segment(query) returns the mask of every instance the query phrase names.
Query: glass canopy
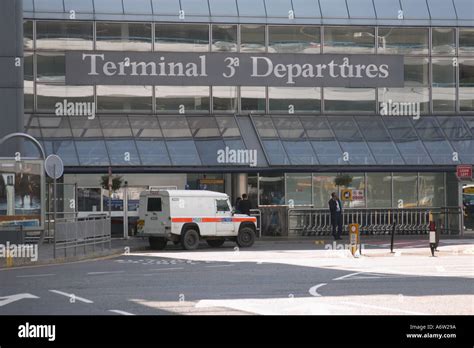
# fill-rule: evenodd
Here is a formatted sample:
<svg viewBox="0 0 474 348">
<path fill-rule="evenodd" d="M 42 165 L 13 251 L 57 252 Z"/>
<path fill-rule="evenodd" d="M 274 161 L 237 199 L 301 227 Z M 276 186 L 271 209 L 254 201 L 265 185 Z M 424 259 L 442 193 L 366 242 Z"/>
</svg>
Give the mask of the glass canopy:
<svg viewBox="0 0 474 348">
<path fill-rule="evenodd" d="M 147 21 L 151 19 L 181 22 L 187 18 L 195 22 L 212 22 L 233 21 L 237 23 L 263 23 L 336 24 L 409 25 L 444 25 L 451 26 L 472 25 L 473 15 L 472 0 L 355 0 L 23 0 L 25 18 L 59 19 L 68 17 L 71 11 L 75 11 L 78 15 L 77 19 L 112 19 L 116 16 L 122 20 Z"/>
<path fill-rule="evenodd" d="M 98 116 L 93 120 L 69 117 L 59 119 L 55 116 L 39 116 L 25 115 L 27 132 L 42 141 L 48 154 L 59 154 L 67 166 L 102 166 L 106 165 L 127 166 L 179 166 L 231 167 L 239 164 L 219 162 L 217 156 L 218 150 L 246 150 L 246 143 L 260 144 L 270 167 L 292 166 L 307 167 L 318 165 L 362 166 L 427 165 L 453 165 L 474 163 L 474 117 L 451 116 L 423 117 L 417 120 L 405 117 L 364 116 L 256 115 L 250 116 L 255 132 L 246 132 L 244 142 L 239 124 L 233 115 L 179 116 L 122 115 Z"/>
</svg>

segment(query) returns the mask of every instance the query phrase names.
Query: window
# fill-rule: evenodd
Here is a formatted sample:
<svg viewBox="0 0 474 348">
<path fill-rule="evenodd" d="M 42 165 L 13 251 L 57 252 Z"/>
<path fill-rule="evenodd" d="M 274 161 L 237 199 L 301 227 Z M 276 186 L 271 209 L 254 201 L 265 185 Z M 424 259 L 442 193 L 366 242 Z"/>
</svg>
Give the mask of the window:
<svg viewBox="0 0 474 348">
<path fill-rule="evenodd" d="M 209 25 L 201 25 L 195 24 L 191 25 L 185 24 L 155 24 L 155 51 L 162 52 L 168 51 L 187 52 L 205 52 L 209 51 Z"/>
<path fill-rule="evenodd" d="M 218 126 L 223 137 L 238 137 L 240 136 L 240 132 L 234 117 L 232 116 L 217 116 L 216 119 Z"/>
<path fill-rule="evenodd" d="M 312 205 L 312 178 L 311 173 L 288 173 L 286 176 L 286 204 L 291 205 Z"/>
<path fill-rule="evenodd" d="M 444 173 L 419 173 L 419 193 L 418 206 L 425 207 L 441 207 L 445 206 L 445 192 Z"/>
<path fill-rule="evenodd" d="M 235 112 L 237 108 L 237 87 L 231 86 L 212 86 L 213 98 L 213 111 L 222 111 Z"/>
<path fill-rule="evenodd" d="M 37 89 L 37 110 L 41 112 L 58 112 L 57 116 L 82 116 L 87 117 L 95 114 L 95 107 L 93 104 L 94 99 L 92 86 L 63 86 L 43 84 L 38 83 L 36 87 Z"/>
<path fill-rule="evenodd" d="M 266 108 L 266 91 L 265 87 L 257 87 L 251 86 L 247 87 L 241 86 L 240 91 L 241 111 L 258 112 L 265 112 Z"/>
<path fill-rule="evenodd" d="M 269 36 L 269 46 L 268 51 L 271 53 L 320 53 L 320 31 L 319 27 L 311 26 L 268 26 Z"/>
<path fill-rule="evenodd" d="M 387 54 L 428 54 L 428 28 L 392 28 L 380 27 L 378 31 L 378 53 Z"/>
<path fill-rule="evenodd" d="M 147 207 L 147 211 L 150 212 L 161 212 L 162 210 L 162 202 L 161 198 L 157 197 L 153 197 L 155 198 L 148 198 Z"/>
<path fill-rule="evenodd" d="M 140 161 L 134 140 L 128 139 L 120 139 L 118 140 L 106 140 L 106 144 L 111 163 L 111 165 L 140 165 Z"/>
<path fill-rule="evenodd" d="M 209 117 L 193 116 L 191 117 L 187 117 L 188 123 L 194 138 L 203 138 L 216 137 L 220 137 L 220 132 L 216 121 L 214 117 Z"/>
<path fill-rule="evenodd" d="M 217 212 L 229 212 L 230 210 L 227 200 L 223 199 L 222 200 L 218 199 L 217 198 L 216 203 Z"/>
<path fill-rule="evenodd" d="M 190 137 L 192 136 L 186 118 L 182 117 L 161 116 L 158 118 L 164 135 L 167 138 L 177 138 Z"/>
<path fill-rule="evenodd" d="M 240 35 L 241 33 L 240 40 L 241 40 L 240 47 L 240 52 L 265 52 L 265 26 L 261 25 L 241 25 L 240 30 Z"/>
<path fill-rule="evenodd" d="M 360 88 L 354 87 L 348 88 L 340 87 L 324 88 L 325 111 L 356 112 L 358 111 L 363 112 L 368 112 L 373 113 L 375 110 L 375 88 Z"/>
<path fill-rule="evenodd" d="M 170 165 L 170 161 L 167 149 L 164 141 L 160 140 L 153 139 L 135 140 L 137 147 L 142 164 L 143 165 L 152 165 L 156 166 L 163 165 Z"/>
<path fill-rule="evenodd" d="M 454 112 L 456 99 L 455 91 L 456 79 L 456 69 L 451 58 L 432 58 L 432 76 L 433 80 L 432 87 L 433 111 L 438 112 Z"/>
<path fill-rule="evenodd" d="M 311 88 L 313 87 L 268 87 L 269 99 L 269 108 L 271 112 L 287 113 L 310 112 L 320 112 L 321 90 L 319 87 Z"/>
<path fill-rule="evenodd" d="M 429 59 L 420 57 L 405 57 L 404 74 L 404 79 L 405 87 L 399 88 L 378 88 L 379 103 L 384 103 L 379 105 L 379 113 L 395 111 L 394 107 L 399 107 L 398 115 L 407 116 L 415 116 L 419 114 L 426 114 L 429 110 Z"/>
<path fill-rule="evenodd" d="M 285 180 L 284 175 L 280 174 L 265 174 L 265 175 L 259 175 L 260 199 L 259 205 L 281 205 L 285 204 L 285 197 L 284 186 Z"/>
<path fill-rule="evenodd" d="M 96 27 L 96 46 L 97 50 L 138 51 L 151 51 L 151 24 L 147 23 L 111 23 L 97 22 Z"/>
<path fill-rule="evenodd" d="M 455 41 L 456 43 L 455 36 L 455 28 L 432 28 L 432 55 L 454 55 L 456 46 Z"/>
<path fill-rule="evenodd" d="M 359 54 L 364 53 L 375 53 L 375 28 L 371 27 L 324 27 L 324 45 L 323 49 L 324 53 L 342 53 L 346 54 L 353 53 Z"/>
<path fill-rule="evenodd" d="M 100 116 L 99 119 L 103 133 L 105 138 L 130 137 L 132 136 L 130 125 L 127 116 Z"/>
<path fill-rule="evenodd" d="M 237 11 L 236 2 L 235 0 L 209 0 L 209 4 L 211 15 L 215 17 L 237 17 L 238 15 Z"/>
<path fill-rule="evenodd" d="M 92 212 L 101 211 L 101 188 L 77 188 L 78 211 L 83 212 Z"/>
<path fill-rule="evenodd" d="M 352 178 L 352 182 L 346 186 L 341 186 L 340 189 L 351 189 L 352 191 L 353 197 L 352 201 L 343 201 L 342 203 L 344 207 L 349 208 L 361 208 L 365 207 L 365 175 L 364 173 L 344 173 Z"/>
<path fill-rule="evenodd" d="M 474 59 L 469 59 L 463 58 L 459 60 L 459 95 L 460 111 L 474 111 Z"/>
<path fill-rule="evenodd" d="M 209 86 L 155 86 L 156 108 L 157 112 L 186 113 L 201 111 L 209 111 L 210 102 L 209 91 Z"/>
<path fill-rule="evenodd" d="M 314 191 L 313 200 L 313 204 L 315 208 L 328 208 L 328 202 L 331 197 L 331 192 L 337 192 L 337 187 L 334 182 L 336 175 L 335 173 L 326 173 L 322 174 L 313 174 L 313 183 Z"/>
<path fill-rule="evenodd" d="M 387 208 L 391 207 L 392 202 L 391 193 L 391 186 L 392 188 L 391 179 L 391 173 L 367 173 L 367 208 Z"/>
<path fill-rule="evenodd" d="M 76 148 L 78 153 L 80 165 L 87 166 L 110 165 L 109 158 L 106 149 L 105 142 L 102 140 L 75 140 Z"/>
<path fill-rule="evenodd" d="M 393 199 L 392 203 L 393 207 L 400 208 L 411 208 L 417 206 L 417 173 L 394 173 L 393 178 Z"/>
<path fill-rule="evenodd" d="M 402 88 L 378 88 L 379 108 L 379 113 L 383 114 L 385 111 L 381 110 L 392 110 L 390 115 L 394 115 L 396 108 L 398 108 L 397 115 L 406 116 L 416 116 L 418 113 L 425 114 L 429 111 L 429 88 L 421 87 L 406 87 Z"/>
<path fill-rule="evenodd" d="M 152 86 L 97 86 L 97 111 L 124 112 L 152 112 Z"/>
<path fill-rule="evenodd" d="M 266 17 L 266 13 L 265 9 L 264 0 L 237 0 L 238 6 L 239 16 L 244 17 L 259 17 L 264 18 Z M 233 6 L 229 7 L 233 9 Z"/>
<path fill-rule="evenodd" d="M 134 137 L 139 138 L 144 138 L 148 137 L 155 138 L 162 138 L 163 136 L 157 118 L 153 116 L 134 116 L 129 118 L 129 120 Z"/>
<path fill-rule="evenodd" d="M 44 82 L 65 83 L 65 57 L 64 53 L 39 53 L 36 55 L 37 63 L 37 81 Z"/>
<path fill-rule="evenodd" d="M 212 25 L 212 51 L 221 52 L 237 52 L 237 25 Z"/>
<path fill-rule="evenodd" d="M 93 27 L 92 22 L 76 22 L 70 21 L 66 22 L 58 21 L 36 21 L 36 49 L 61 50 L 93 50 Z"/>
<path fill-rule="evenodd" d="M 474 55 L 474 29 L 463 28 L 459 28 L 459 55 L 466 55 L 470 56 Z"/>
<path fill-rule="evenodd" d="M 34 105 L 34 82 L 33 57 L 33 53 L 24 52 L 24 111 L 33 111 Z"/>
<path fill-rule="evenodd" d="M 190 140 L 175 140 L 171 141 L 169 140 L 166 142 L 172 163 L 172 165 L 176 166 L 183 165 L 201 165 L 201 161 L 198 154 L 194 141 Z"/>
<path fill-rule="evenodd" d="M 31 21 L 24 21 L 23 24 L 23 46 L 25 50 L 30 50 L 34 48 L 33 39 L 33 22 Z"/>
</svg>

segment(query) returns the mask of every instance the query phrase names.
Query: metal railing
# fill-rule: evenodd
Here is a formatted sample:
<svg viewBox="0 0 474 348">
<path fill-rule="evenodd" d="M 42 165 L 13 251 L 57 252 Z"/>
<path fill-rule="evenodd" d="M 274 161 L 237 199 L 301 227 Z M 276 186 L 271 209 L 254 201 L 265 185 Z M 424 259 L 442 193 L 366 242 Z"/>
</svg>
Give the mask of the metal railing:
<svg viewBox="0 0 474 348">
<path fill-rule="evenodd" d="M 111 249 L 111 228 L 110 217 L 105 214 L 97 214 L 79 218 L 75 212 L 71 216 L 58 218 L 54 222 L 53 241 L 54 239 L 54 256 L 56 259 L 58 250 L 64 250 L 64 257 L 68 257 L 68 249 L 74 249 L 74 257 L 81 250 L 85 255 L 89 252 L 95 252 L 98 244 L 103 251 L 106 248 Z"/>
<path fill-rule="evenodd" d="M 352 223 L 358 223 L 360 227 L 360 233 L 364 235 L 379 235 L 390 234 L 395 223 L 397 234 L 427 234 L 429 230 L 429 224 L 436 213 L 442 220 L 441 233 L 446 234 L 454 234 L 459 233 L 459 221 L 461 210 L 459 207 L 443 207 L 441 208 L 392 208 L 380 209 L 348 208 L 343 210 L 342 220 L 343 230 L 343 234 L 348 234 L 348 225 Z M 293 236 L 297 235 L 302 236 L 318 236 L 331 235 L 332 231 L 331 218 L 329 209 L 297 208 L 288 209 L 288 234 Z"/>
<path fill-rule="evenodd" d="M 260 209 L 250 209 L 250 216 L 252 216 L 256 217 L 257 221 L 256 220 L 258 238 L 261 238 L 262 231 L 261 226 L 261 220 L 262 214 Z"/>
</svg>

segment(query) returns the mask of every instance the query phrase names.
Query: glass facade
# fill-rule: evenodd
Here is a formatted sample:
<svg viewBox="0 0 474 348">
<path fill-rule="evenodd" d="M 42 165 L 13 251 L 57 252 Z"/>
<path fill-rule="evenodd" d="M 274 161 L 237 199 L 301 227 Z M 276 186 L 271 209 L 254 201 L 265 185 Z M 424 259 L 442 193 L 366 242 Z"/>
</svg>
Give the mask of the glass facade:
<svg viewBox="0 0 474 348">
<path fill-rule="evenodd" d="M 75 21 L 32 19 L 24 20 L 24 51 L 25 125 L 27 132 L 39 138 L 48 153 L 60 154 L 67 166 L 132 166 L 204 168 L 211 167 L 248 172 L 249 166 L 218 162 L 216 153 L 222 149 L 258 151 L 259 166 L 248 179 L 248 192 L 252 200 L 261 205 L 290 205 L 326 208 L 331 192 L 341 193 L 344 187 L 335 186 L 334 179 L 341 170 L 353 179 L 348 187 L 356 192 L 357 200 L 344 204 L 348 207 L 362 208 L 417 207 L 443 206 L 446 202 L 446 173 L 435 170 L 428 172 L 418 168 L 474 163 L 474 28 L 455 24 L 429 24 L 398 25 L 387 1 L 314 1 L 319 7 L 302 0 L 272 2 L 203 0 L 199 1 L 152 1 L 149 7 L 125 1 L 115 10 L 93 6 L 83 12 L 96 15 Z M 67 86 L 65 82 L 65 52 L 80 50 L 102 50 L 136 52 L 198 52 L 292 54 L 359 54 L 376 55 L 399 54 L 404 56 L 404 87 L 394 88 L 338 87 L 204 86 L 167 86 L 162 84 L 143 86 Z M 89 117 L 57 117 L 58 102 L 92 106 L 94 114 Z M 397 103 L 412 103 L 419 117 L 386 116 L 381 106 Z M 390 3 L 403 3 L 406 17 L 415 20 L 434 17 L 435 12 L 416 9 L 404 1 Z M 91 199 L 83 204 L 87 210 L 100 204 L 100 193 L 89 192 Z M 395 170 L 406 165 L 417 166 L 409 172 Z M 155 16 L 140 21 L 138 16 L 149 12 Z M 291 9 L 297 21 L 287 22 Z M 100 15 L 124 15 L 113 20 Z M 366 18 L 371 20 L 357 23 L 349 21 Z M 180 10 L 185 10 L 185 17 L 178 20 Z M 319 22 L 310 20 L 306 23 L 304 18 L 318 18 Z M 238 21 L 239 16 L 249 20 Z"/>
<path fill-rule="evenodd" d="M 446 173 L 419 173 L 413 172 L 409 173 L 381 172 L 352 172 L 347 173 L 286 173 L 260 174 L 253 176 L 249 176 L 249 191 L 254 192 L 254 200 L 259 200 L 259 205 L 269 205 L 310 206 L 314 208 L 327 208 L 332 191 L 340 197 L 343 189 L 351 189 L 353 194 L 353 201 L 343 201 L 344 208 L 405 208 L 428 207 L 439 207 L 446 206 L 447 200 L 446 190 L 448 177 Z M 351 177 L 351 183 L 347 186 L 336 186 L 335 181 L 336 177 L 343 174 Z"/>
</svg>

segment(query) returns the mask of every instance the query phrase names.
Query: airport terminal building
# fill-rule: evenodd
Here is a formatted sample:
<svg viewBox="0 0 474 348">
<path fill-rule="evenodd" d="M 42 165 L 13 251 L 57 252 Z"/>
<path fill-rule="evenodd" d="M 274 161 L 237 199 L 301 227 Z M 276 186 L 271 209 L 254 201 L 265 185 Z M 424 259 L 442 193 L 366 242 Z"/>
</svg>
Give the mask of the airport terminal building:
<svg viewBox="0 0 474 348">
<path fill-rule="evenodd" d="M 352 188 L 353 198 L 343 204 L 353 208 L 397 208 L 462 206 L 462 183 L 456 178 L 456 165 L 474 164 L 474 0 L 22 0 L 1 1 L 1 38 L 14 52 L 0 51 L 0 61 L 11 62 L 21 56 L 23 71 L 12 73 L 0 85 L 1 125 L 0 136 L 13 132 L 26 132 L 39 140 L 47 154 L 58 154 L 65 163 L 64 184 L 74 184 L 79 212 L 108 211 L 107 194 L 99 180 L 110 171 L 122 176 L 127 185 L 114 193 L 114 217 L 135 217 L 139 192 L 156 187 L 175 187 L 181 189 L 208 189 L 228 193 L 233 199 L 247 192 L 254 207 L 300 206 L 326 208 L 331 192 Z M 24 157 L 39 155 L 34 147 L 25 145 Z M 351 178 L 343 185 L 336 185 L 335 178 Z"/>
</svg>

